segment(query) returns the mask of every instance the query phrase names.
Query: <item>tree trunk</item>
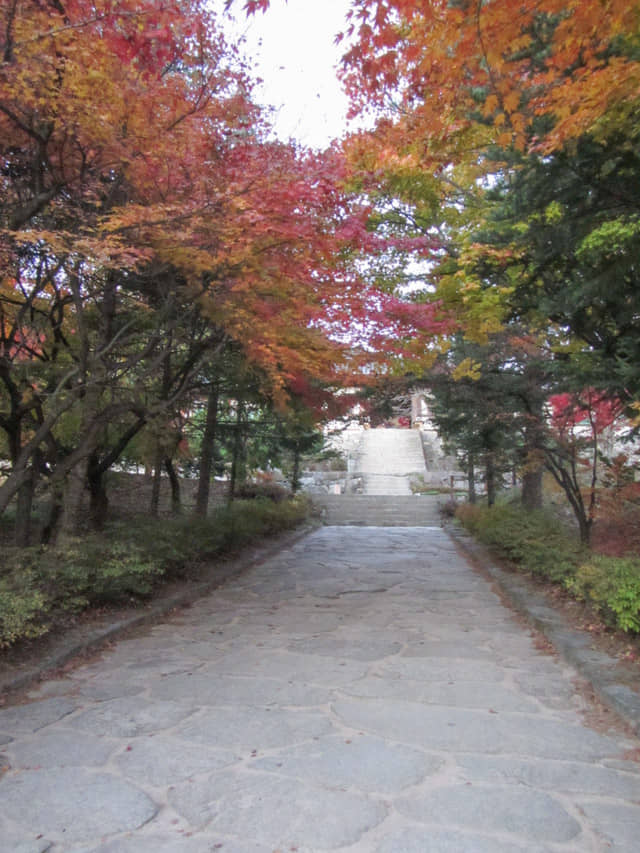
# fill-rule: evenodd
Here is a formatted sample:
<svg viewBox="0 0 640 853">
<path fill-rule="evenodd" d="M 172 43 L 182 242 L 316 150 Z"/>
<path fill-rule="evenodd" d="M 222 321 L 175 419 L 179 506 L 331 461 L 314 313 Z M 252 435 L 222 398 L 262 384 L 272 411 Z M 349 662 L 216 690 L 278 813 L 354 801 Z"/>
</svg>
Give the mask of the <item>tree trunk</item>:
<svg viewBox="0 0 640 853">
<path fill-rule="evenodd" d="M 81 434 L 83 438 L 80 444 L 64 459 L 59 462 L 52 478 L 52 486 L 63 491 L 63 504 L 60 525 L 61 532 L 67 536 L 76 536 L 81 529 L 84 516 L 84 493 L 89 484 L 91 460 L 98 460 L 98 436 L 104 430 L 103 413 L 99 411 L 98 404 L 90 398 L 99 399 L 100 391 L 92 389 L 84 401 L 85 415 L 82 420 Z M 100 466 L 96 462 L 94 470 L 98 471 Z"/>
<path fill-rule="evenodd" d="M 293 494 L 296 494 L 300 486 L 300 455 L 301 457 L 299 446 L 296 444 L 293 451 L 293 459 L 292 484 L 292 490 Z"/>
<path fill-rule="evenodd" d="M 58 485 L 54 484 L 51 490 L 51 497 L 46 520 L 42 529 L 40 538 L 42 544 L 49 544 L 55 541 L 60 518 L 62 513 L 63 499 L 62 492 Z"/>
<path fill-rule="evenodd" d="M 543 479 L 543 467 L 537 467 L 533 470 L 525 470 L 522 479 L 522 487 L 521 502 L 524 508 L 531 511 L 541 509 L 543 501 L 542 483 Z"/>
<path fill-rule="evenodd" d="M 581 543 L 586 546 L 590 545 L 592 525 L 593 525 L 593 519 L 581 514 L 578 518 L 580 538 Z"/>
<path fill-rule="evenodd" d="M 33 464 L 29 469 L 27 478 L 20 488 L 17 495 L 16 513 L 16 517 L 14 533 L 14 541 L 16 546 L 21 547 L 26 547 L 30 544 L 31 534 L 31 522 L 34 492 L 37 479 L 37 473 Z"/>
<path fill-rule="evenodd" d="M 242 458 L 244 449 L 242 432 L 243 428 L 244 404 L 241 400 L 238 404 L 234 436 L 229 494 L 229 500 L 232 501 L 235 496 L 238 479 L 242 476 L 243 472 Z"/>
<path fill-rule="evenodd" d="M 475 472 L 474 455 L 469 453 L 467 461 L 468 498 L 470 504 L 475 504 L 477 499 L 475 484 Z"/>
<path fill-rule="evenodd" d="M 150 508 L 151 517 L 157 518 L 159 514 L 159 506 L 162 468 L 164 461 L 166 455 L 161 446 L 161 439 L 158 435 L 157 440 L 157 446 L 154 461 L 154 470 Z M 173 331 L 170 327 L 167 336 L 165 350 L 162 360 L 163 370 L 160 399 L 164 400 L 168 399 L 170 390 L 171 378 L 171 360 L 173 337 Z"/>
<path fill-rule="evenodd" d="M 217 430 L 217 417 L 219 393 L 219 387 L 217 382 L 212 382 L 210 386 L 207 401 L 207 409 L 205 427 L 203 436 L 200 460 L 200 469 L 195 511 L 198 516 L 207 517 L 209 502 L 211 477 L 213 468 L 215 443 Z"/>
<path fill-rule="evenodd" d="M 97 435 L 103 428 L 100 417 L 95 417 L 92 423 L 84 419 L 83 424 L 83 440 L 70 454 L 59 461 L 51 478 L 51 488 L 57 502 L 62 502 L 61 512 L 50 515 L 52 520 L 60 518 L 60 530 L 64 535 L 73 536 L 77 535 L 82 525 L 83 513 L 84 491 L 87 485 L 88 475 L 88 460 L 95 451 L 97 443 Z M 51 536 L 55 536 L 55 531 L 51 531 Z"/>
<path fill-rule="evenodd" d="M 236 423 L 235 427 L 230 476 L 228 499 L 229 501 L 233 501 L 236 493 L 236 488 L 239 459 L 240 446 L 239 435 L 239 424 Z"/>
<path fill-rule="evenodd" d="M 97 530 L 103 529 L 107 516 L 109 503 L 106 488 L 106 480 L 96 455 L 94 453 L 89 462 L 87 476 L 90 496 L 89 511 L 89 517 L 92 527 Z"/>
<path fill-rule="evenodd" d="M 34 433 L 24 447 L 19 448 L 19 455 L 14 462 L 12 458 L 12 471 L 0 486 L 0 516 L 4 513 L 7 507 L 17 493 L 19 489 L 29 476 L 29 464 L 38 450 L 40 444 L 51 438 L 51 430 L 59 419 L 71 406 L 75 398 L 70 394 L 67 401 L 48 414 L 38 426 Z"/>
<path fill-rule="evenodd" d="M 521 502 L 523 507 L 531 511 L 541 509 L 543 501 L 543 494 L 542 490 L 543 480 L 544 462 L 542 425 L 541 418 L 531 415 L 524 432 L 524 449 L 525 457 L 522 475 L 522 487 Z"/>
<path fill-rule="evenodd" d="M 165 457 L 164 463 L 169 479 L 171 487 L 172 511 L 173 515 L 180 515 L 182 510 L 180 483 L 172 461 L 169 457 Z"/>
<path fill-rule="evenodd" d="M 488 506 L 492 506 L 495 504 L 496 492 L 495 461 L 492 453 L 487 453 L 485 457 L 485 472 Z"/>
<path fill-rule="evenodd" d="M 83 516 L 84 493 L 87 482 L 87 460 L 83 459 L 71 469 L 67 477 L 63 493 L 63 503 L 60 527 L 61 533 L 65 536 L 75 536 L 79 533 Z"/>
<path fill-rule="evenodd" d="M 163 460 L 164 458 L 161 450 L 157 450 L 155 456 L 153 471 L 152 489 L 150 503 L 150 513 L 153 518 L 157 518 L 159 514 L 159 508 L 161 484 L 161 479 Z"/>
<path fill-rule="evenodd" d="M 591 514 L 587 512 L 584 502 L 578 474 L 576 457 L 570 451 L 561 452 L 548 448 L 546 455 L 546 467 L 563 490 L 572 509 L 579 528 L 581 542 L 589 546 L 593 519 Z"/>
<path fill-rule="evenodd" d="M 88 326 L 79 275 L 75 265 L 69 276 L 69 283 L 77 314 L 78 372 L 78 384 L 84 389 L 79 398 L 80 402 L 79 435 L 83 437 L 80 441 L 83 451 L 73 460 L 63 476 L 63 503 L 60 524 L 60 532 L 64 537 L 78 535 L 82 516 L 84 492 L 87 481 L 88 460 L 96 445 L 97 438 L 93 433 L 89 439 L 89 424 L 95 423 L 101 394 L 97 375 L 90 378 L 89 366 L 91 349 L 91 337 Z"/>
</svg>

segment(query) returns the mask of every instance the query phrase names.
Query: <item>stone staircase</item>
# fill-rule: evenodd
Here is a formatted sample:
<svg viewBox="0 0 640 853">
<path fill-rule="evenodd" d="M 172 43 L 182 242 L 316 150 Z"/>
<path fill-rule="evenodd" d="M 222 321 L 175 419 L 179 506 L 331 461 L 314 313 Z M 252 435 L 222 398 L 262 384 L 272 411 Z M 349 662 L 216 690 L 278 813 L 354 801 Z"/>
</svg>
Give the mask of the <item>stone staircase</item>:
<svg viewBox="0 0 640 853">
<path fill-rule="evenodd" d="M 417 430 L 381 428 L 364 431 L 356 458 L 353 475 L 360 481 L 362 493 L 354 495 L 314 495 L 313 502 L 326 525 L 391 526 L 440 526 L 438 507 L 440 498 L 436 496 L 413 495 L 410 486 L 412 478 L 426 475 L 426 471 L 421 436 Z"/>
<path fill-rule="evenodd" d="M 425 476 L 425 463 L 420 434 L 417 430 L 390 428 L 379 428 L 364 431 L 355 466 L 355 475 L 361 477 L 363 486 L 363 495 L 411 496 L 410 484 L 412 477 Z"/>
<path fill-rule="evenodd" d="M 403 496 L 393 495 L 314 495 L 313 503 L 325 525 L 381 526 L 388 527 L 431 527 L 440 526 L 441 521 L 438 509 L 442 496 L 414 495 Z"/>
</svg>

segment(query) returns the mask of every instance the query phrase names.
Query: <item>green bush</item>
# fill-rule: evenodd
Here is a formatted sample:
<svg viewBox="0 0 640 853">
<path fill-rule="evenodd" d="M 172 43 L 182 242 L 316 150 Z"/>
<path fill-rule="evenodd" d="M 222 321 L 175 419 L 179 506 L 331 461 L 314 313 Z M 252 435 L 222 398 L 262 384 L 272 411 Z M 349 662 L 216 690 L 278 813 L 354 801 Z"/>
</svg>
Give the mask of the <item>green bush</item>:
<svg viewBox="0 0 640 853">
<path fill-rule="evenodd" d="M 576 598 L 590 603 L 607 624 L 625 631 L 640 632 L 640 559 L 615 557 L 593 554 L 569 536 L 560 522 L 542 512 L 530 513 L 515 505 L 496 506 L 491 508 L 466 504 L 458 508 L 456 518 L 479 539 L 519 566 L 535 575 L 560 583 Z"/>
<path fill-rule="evenodd" d="M 27 573 L 20 579 L 19 585 L 13 576 L 0 578 L 0 649 L 8 647 L 20 639 L 30 639 L 43 635 L 49 628 L 49 619 L 47 614 L 49 609 L 49 603 L 43 591 L 39 589 L 37 583 L 31 574 Z"/>
<path fill-rule="evenodd" d="M 283 486 L 275 482 L 268 480 L 258 482 L 248 482 L 241 485 L 236 489 L 236 497 L 240 499 L 247 500 L 262 498 L 267 498 L 277 503 L 285 501 L 291 494 L 289 490 Z"/>
<path fill-rule="evenodd" d="M 568 580 L 566 585 L 569 591 L 578 598 L 587 601 L 594 605 L 605 622 L 624 631 L 640 632 L 640 559 L 611 557 L 600 555 L 593 555 L 588 561 L 579 567 L 574 577 Z"/>
<path fill-rule="evenodd" d="M 225 549 L 235 549 L 260 536 L 272 535 L 293 528 L 301 523 L 309 514 L 309 503 L 305 497 L 299 495 L 281 503 L 274 503 L 270 498 L 261 498 L 249 501 L 237 501 L 219 510 L 214 517 L 217 524 L 223 532 Z"/>
<path fill-rule="evenodd" d="M 77 609 L 90 604 L 117 603 L 131 598 L 148 596 L 153 590 L 154 582 L 162 575 L 162 567 L 148 556 L 136 543 L 111 537 L 88 536 L 82 539 L 68 540 L 63 545 L 45 550 L 42 560 L 43 581 L 50 590 L 50 594 L 57 597 L 61 606 Z"/>
<path fill-rule="evenodd" d="M 348 469 L 347 459 L 337 450 L 333 449 L 327 449 L 307 459 L 303 467 L 305 470 L 314 471 L 336 472 L 345 471 Z"/>
<path fill-rule="evenodd" d="M 59 545 L 5 550 L 0 585 L 0 648 L 8 647 L 19 640 L 43 635 L 65 614 L 74 613 L 88 607 L 129 602 L 149 597 L 162 579 L 180 578 L 198 572 L 198 567 L 224 553 L 235 550 L 261 537 L 293 528 L 305 520 L 310 506 L 303 496 L 276 503 L 269 498 L 240 501 L 219 508 L 207 519 L 185 517 L 161 521 L 149 519 L 120 522 L 108 526 L 102 535 L 92 534 L 82 538 L 68 539 Z"/>
<path fill-rule="evenodd" d="M 122 522 L 109 526 L 108 533 L 116 540 L 134 545 L 148 560 L 161 569 L 167 577 L 178 578 L 188 574 L 192 563 L 196 561 L 209 559 L 222 551 L 224 537 L 223 532 L 209 519 L 180 517 L 175 519 L 166 519 L 161 522 L 157 520 L 136 518 L 133 524 Z"/>
<path fill-rule="evenodd" d="M 535 575 L 557 582 L 573 576 L 584 555 L 584 550 L 577 540 L 571 537 L 562 523 L 544 511 L 528 511 L 519 506 L 511 504 L 497 505 L 490 508 L 477 505 L 462 504 L 455 515 L 476 537 L 513 562 Z"/>
</svg>

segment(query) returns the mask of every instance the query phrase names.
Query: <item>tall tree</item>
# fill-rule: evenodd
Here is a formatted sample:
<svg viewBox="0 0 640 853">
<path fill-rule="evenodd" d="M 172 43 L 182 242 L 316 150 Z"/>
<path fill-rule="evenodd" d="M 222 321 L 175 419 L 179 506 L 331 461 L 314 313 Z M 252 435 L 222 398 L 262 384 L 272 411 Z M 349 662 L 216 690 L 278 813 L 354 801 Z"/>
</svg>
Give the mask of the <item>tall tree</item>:
<svg viewBox="0 0 640 853">
<path fill-rule="evenodd" d="M 449 3 L 441 0 L 413 3 L 402 0 L 353 0 L 349 34 L 355 41 L 346 54 L 346 82 L 355 109 L 381 111 L 380 133 L 388 133 L 392 151 L 409 151 L 425 163 L 441 165 L 479 156 L 490 145 L 552 151 L 592 129 L 610 108 L 625 110 L 625 104 L 637 97 L 640 69 L 636 49 L 639 3 L 611 0 L 603 4 L 594 0 L 537 0 Z"/>
<path fill-rule="evenodd" d="M 463 454 L 469 476 L 471 494 L 474 490 L 473 479 L 475 469 L 484 466 L 489 504 L 495 501 L 497 481 L 502 471 L 516 471 L 522 480 L 522 503 L 530 509 L 539 508 L 544 424 L 542 410 L 545 399 L 545 386 L 539 384 L 539 350 L 534 341 L 513 328 L 491 336 L 485 344 L 467 341 L 461 333 L 453 340 L 450 350 L 440 358 L 430 377 L 430 382 L 434 401 L 432 410 L 435 422 L 445 441 Z"/>
<path fill-rule="evenodd" d="M 590 372 L 587 384 L 607 384 L 611 393 L 632 399 L 638 392 L 637 317 L 637 126 L 640 67 L 637 50 L 638 2 L 532 2 L 408 3 L 398 0 L 354 0 L 350 33 L 354 41 L 345 58 L 345 79 L 356 109 L 370 109 L 379 117 L 374 132 L 361 134 L 358 146 L 368 150 L 369 169 L 397 171 L 398 166 L 436 178 L 441 188 L 440 198 L 456 199 L 450 188 L 463 187 L 466 197 L 459 200 L 468 213 L 467 223 L 448 233 L 457 245 L 457 261 L 451 274 L 438 277 L 439 293 L 465 308 L 463 321 L 473 335 L 477 314 L 558 328 L 557 343 L 578 373 Z M 498 214 L 512 231 L 496 231 L 497 220 L 484 202 L 477 208 L 478 189 L 485 200 L 498 201 Z"/>
<path fill-rule="evenodd" d="M 0 146 L 2 150 L 2 200 L 0 211 L 2 271 L 1 310 L 2 413 L 0 423 L 8 437 L 11 471 L 0 496 L 2 509 L 18 489 L 33 488 L 34 475 L 45 474 L 51 481 L 54 496 L 66 489 L 64 523 L 72 529 L 81 517 L 76 509 L 88 478 L 96 502 L 102 499 L 102 476 L 133 436 L 164 409 L 167 413 L 187 386 L 204 352 L 221 338 L 217 328 L 196 323 L 201 310 L 186 286 L 203 275 L 192 250 L 189 264 L 178 262 L 185 235 L 174 234 L 175 257 L 166 261 L 153 247 L 152 231 L 169 218 L 184 225 L 189 221 L 194 156 L 207 154 L 211 175 L 248 126 L 259 127 L 259 114 L 248 98 L 249 83 L 237 59 L 217 33 L 213 17 L 198 3 L 91 4 L 80 2 L 41 4 L 3 4 L 3 64 L 0 85 Z M 125 210 L 143 211 L 148 233 L 127 231 Z M 197 204 L 214 206 L 229 178 L 219 178 L 217 196 L 198 197 Z M 159 363 L 165 364 L 163 388 L 153 389 Z M 174 342 L 172 354 L 165 341 L 166 335 Z"/>
</svg>

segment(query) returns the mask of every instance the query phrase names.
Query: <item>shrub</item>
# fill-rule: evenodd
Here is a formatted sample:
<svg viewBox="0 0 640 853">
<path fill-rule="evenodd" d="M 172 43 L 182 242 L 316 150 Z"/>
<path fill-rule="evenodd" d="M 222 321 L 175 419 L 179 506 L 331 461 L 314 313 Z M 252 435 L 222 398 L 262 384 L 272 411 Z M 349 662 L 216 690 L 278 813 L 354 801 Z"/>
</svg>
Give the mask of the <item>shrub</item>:
<svg viewBox="0 0 640 853">
<path fill-rule="evenodd" d="M 303 496 L 276 503 L 268 498 L 240 501 L 219 508 L 207 519 L 181 517 L 170 520 L 137 519 L 108 525 L 103 535 L 92 534 L 82 538 L 68 539 L 59 545 L 5 550 L 0 586 L 0 648 L 5 648 L 22 639 L 40 636 L 65 614 L 75 613 L 87 607 L 133 601 L 149 597 L 162 579 L 184 576 L 202 564 L 261 537 L 295 527 L 307 517 L 310 505 Z"/>
<path fill-rule="evenodd" d="M 161 522 L 155 519 L 136 519 L 133 526 L 123 522 L 109 526 L 108 533 L 117 539 L 135 546 L 151 562 L 162 569 L 167 577 L 183 577 L 189 570 L 191 564 L 195 561 L 208 559 L 221 552 L 223 544 L 223 532 L 209 519 L 186 517 L 179 517 L 172 519 L 165 519 Z"/>
<path fill-rule="evenodd" d="M 109 532 L 115 540 L 131 542 L 150 560 L 159 565 L 168 576 L 181 577 L 193 567 L 189 564 L 205 562 L 226 551 L 233 550 L 253 539 L 292 528 L 304 521 L 309 511 L 308 503 L 304 497 L 299 496 L 280 502 L 275 502 L 269 499 L 239 500 L 216 508 L 208 518 L 180 517 L 159 522 L 151 519 L 137 521 L 133 528 L 123 522 L 109 526 Z"/>
<path fill-rule="evenodd" d="M 8 647 L 18 640 L 23 638 L 28 639 L 37 637 L 47 632 L 49 625 L 47 613 L 49 609 L 49 603 L 45 595 L 39 588 L 32 574 L 26 572 L 17 583 L 17 578 L 13 576 L 0 578 L 0 649 Z"/>
<path fill-rule="evenodd" d="M 574 578 L 569 579 L 566 585 L 569 591 L 578 598 L 589 602 L 594 605 L 605 622 L 624 631 L 640 632 L 640 560 L 636 558 L 617 558 L 594 554 L 589 560 L 579 567 Z"/>
<path fill-rule="evenodd" d="M 347 471 L 348 467 L 347 459 L 337 450 L 333 449 L 327 449 L 314 456 L 304 464 L 305 470 L 314 471 L 325 471 L 334 472 Z"/>
<path fill-rule="evenodd" d="M 284 502 L 291 494 L 285 487 L 273 481 L 265 480 L 257 482 L 248 482 L 243 484 L 236 489 L 236 498 L 243 500 L 249 500 L 261 498 L 267 498 L 276 503 Z"/>
<path fill-rule="evenodd" d="M 511 504 L 497 505 L 490 508 L 478 505 L 462 504 L 455 515 L 476 537 L 510 560 L 533 574 L 558 583 L 574 575 L 584 552 L 577 540 L 571 537 L 562 522 L 543 511 L 530 512 L 519 506 Z"/>
<path fill-rule="evenodd" d="M 269 535 L 295 527 L 305 519 L 309 512 L 309 501 L 303 496 L 299 495 L 276 505 L 272 500 L 263 498 L 250 501 L 236 501 L 216 513 L 215 518 L 224 531 L 227 547 L 235 548 L 259 536 Z"/>
<path fill-rule="evenodd" d="M 603 620 L 612 627 L 640 633 L 640 559 L 633 557 L 624 558 L 593 554 L 568 536 L 561 522 L 542 512 L 528 513 L 520 507 L 512 505 L 488 507 L 465 504 L 458 508 L 456 515 L 460 522 L 479 539 L 529 572 L 555 582 L 561 582 L 567 591 L 575 597 L 594 606 Z"/>
<path fill-rule="evenodd" d="M 439 512 L 442 517 L 450 519 L 455 518 L 458 512 L 459 506 L 460 506 L 454 498 L 449 498 L 449 500 L 439 506 Z"/>
</svg>

